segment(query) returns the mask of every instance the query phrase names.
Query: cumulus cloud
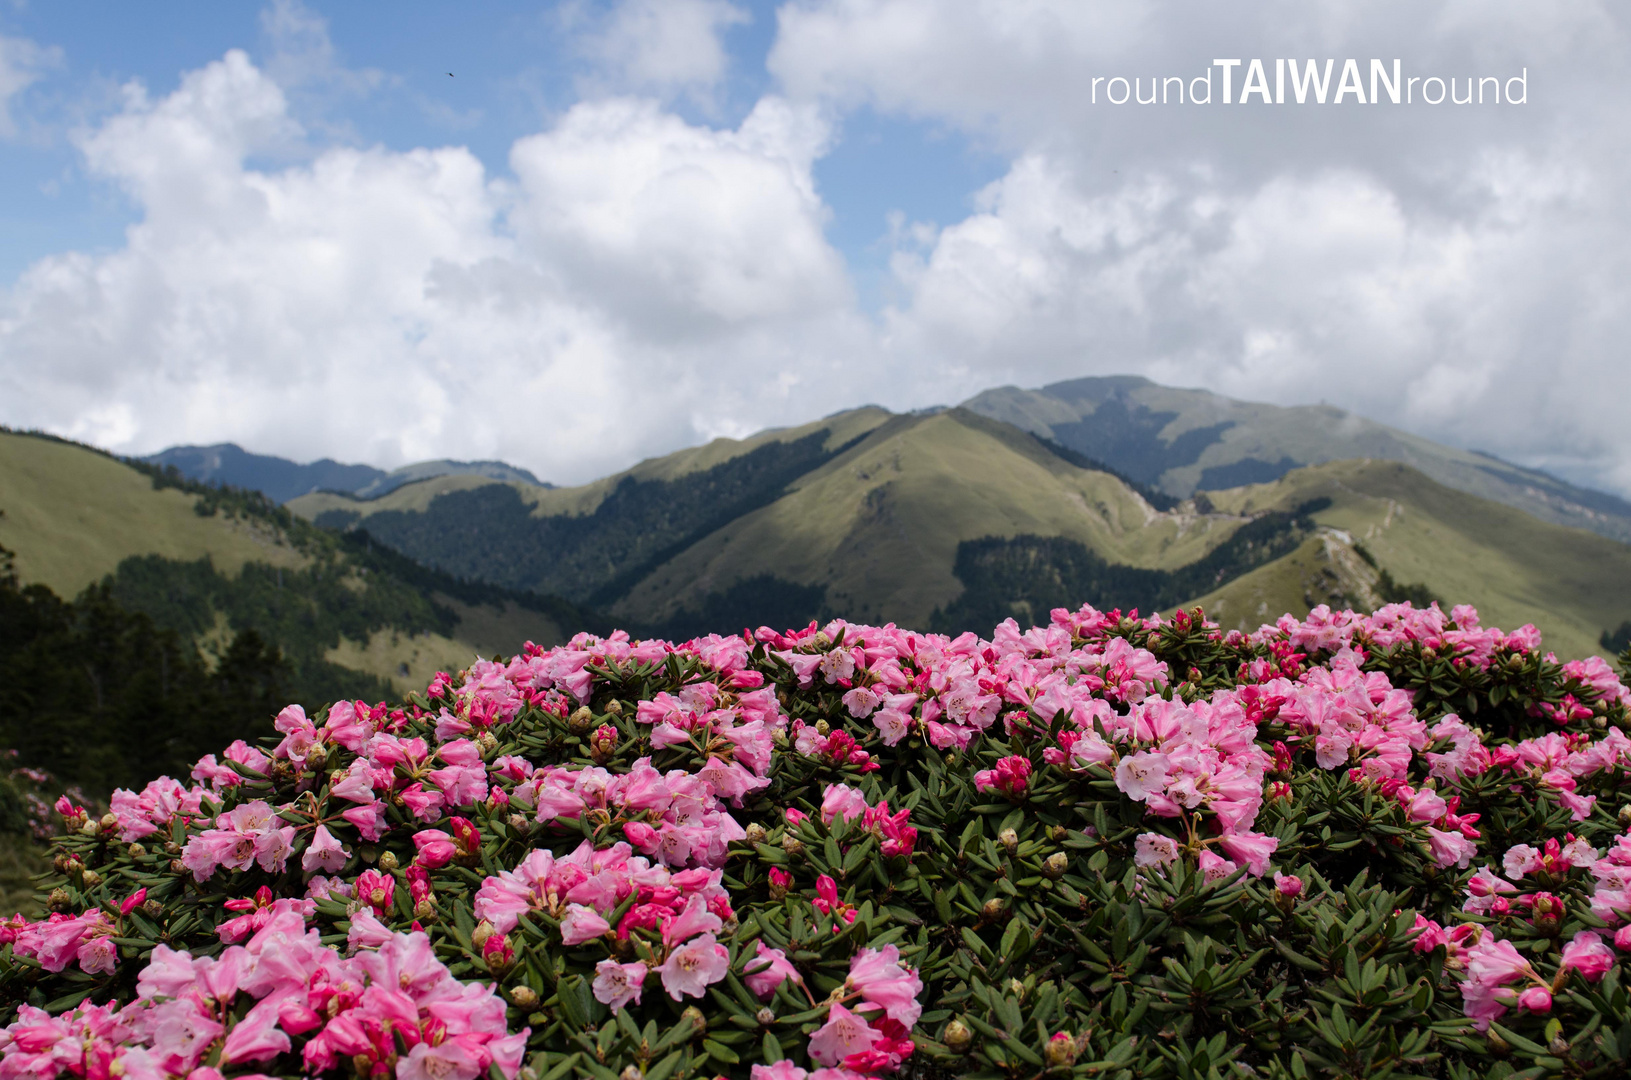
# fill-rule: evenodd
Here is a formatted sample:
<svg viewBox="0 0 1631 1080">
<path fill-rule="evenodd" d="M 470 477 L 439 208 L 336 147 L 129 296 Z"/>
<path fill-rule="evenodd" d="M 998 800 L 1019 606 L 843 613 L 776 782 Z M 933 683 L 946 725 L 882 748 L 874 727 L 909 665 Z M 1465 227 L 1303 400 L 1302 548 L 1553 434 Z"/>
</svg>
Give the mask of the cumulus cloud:
<svg viewBox="0 0 1631 1080">
<path fill-rule="evenodd" d="M 17 123 L 11 112 L 11 105 L 14 99 L 43 76 L 45 72 L 62 64 L 61 49 L 43 47 L 30 40 L 0 35 L 0 137 L 8 138 L 17 135 Z"/>
<path fill-rule="evenodd" d="M 1627 105 L 1627 36 L 1619 10 L 1588 0 L 1547 7 L 1458 3 L 1430 10 L 1410 5 L 1095 5 L 1045 0 L 1018 6 L 985 0 L 814 0 L 785 5 L 769 65 L 791 97 L 843 111 L 861 106 L 950 126 L 1013 157 L 1008 174 L 976 196 L 974 214 L 939 231 L 932 245 L 902 244 L 892 264 L 906 297 L 885 313 L 883 344 L 893 362 L 926 368 L 937 358 L 958 387 L 1131 371 L 1250 399 L 1295 403 L 1326 399 L 1432 437 L 1553 468 L 1577 479 L 1631 493 L 1631 442 L 1611 402 L 1631 400 L 1631 379 L 1613 343 L 1631 330 L 1625 270 L 1631 219 L 1616 194 L 1631 145 L 1619 116 Z M 1503 108 L 1110 106 L 1102 79 L 1138 77 L 1147 96 L 1157 77 L 1203 75 L 1215 57 L 1344 59 L 1400 56 L 1411 74 L 1529 76 L 1528 104 Z"/>
<path fill-rule="evenodd" d="M 736 434 L 843 404 L 842 382 L 804 387 L 799 372 L 813 356 L 858 351 L 836 347 L 850 302 L 842 262 L 824 240 L 809 168 L 826 135 L 811 112 L 767 98 L 734 130 L 689 126 L 647 102 L 623 99 L 577 105 L 548 130 L 515 145 L 515 180 L 496 183 L 468 151 L 331 148 L 296 166 L 251 168 L 249 158 L 301 136 L 280 86 L 237 51 L 185 77 L 176 92 L 154 101 L 138 86 L 127 87 L 124 109 L 81 140 L 87 167 L 124 188 L 141 212 L 122 249 L 108 255 L 66 254 L 35 263 L 0 306 L 0 397 L 8 422 L 43 425 L 124 451 L 148 451 L 176 441 L 232 440 L 304 460 L 323 454 L 389 463 L 441 455 L 511 458 L 557 480 L 583 480 L 713 434 Z"/>
<path fill-rule="evenodd" d="M 725 0 L 623 0 L 579 35 L 579 45 L 585 56 L 597 65 L 596 76 L 588 81 L 591 88 L 612 88 L 620 92 L 650 94 L 661 97 L 685 95 L 702 104 L 711 103 L 713 93 L 728 73 L 729 57 L 720 36 L 727 29 L 750 22 L 748 11 Z"/>
<path fill-rule="evenodd" d="M 1619 353 L 1631 332 L 1631 217 L 1618 193 L 1631 162 L 1625 18 L 1602 2 L 1309 5 L 1080 4 L 1071 0 L 799 0 L 782 6 L 768 66 L 779 85 L 738 121 L 703 125 L 676 116 L 677 99 L 717 93 L 732 76 L 723 34 L 745 16 L 730 4 L 629 2 L 577 25 L 599 74 L 582 99 L 515 143 L 501 177 L 461 148 L 394 150 L 330 145 L 289 95 L 339 65 L 317 19 L 291 3 L 271 8 L 268 35 L 284 43 L 264 68 L 233 51 L 156 100 L 132 85 L 120 110 L 79 139 L 87 169 L 127 192 L 138 214 L 120 250 L 42 259 L 0 298 L 0 419 L 59 430 L 127 451 L 226 439 L 304 460 L 326 455 L 388 465 L 430 456 L 505 457 L 559 482 L 581 481 L 716 434 L 739 435 L 873 400 L 897 408 L 953 402 L 991 386 L 1125 372 L 1285 405 L 1325 399 L 1386 422 L 1631 493 L 1631 437 L 1620 413 L 1631 383 Z M 932 225 L 889 218 L 891 306 L 863 314 L 844 258 L 825 237 L 832 216 L 814 177 L 861 107 L 957 132 L 1010 162 L 961 219 Z M 1093 101 L 1095 77 L 1200 76 L 1216 57 L 1395 57 L 1414 73 L 1528 75 L 1529 104 L 1509 107 L 1274 106 L 1118 107 Z"/>
</svg>

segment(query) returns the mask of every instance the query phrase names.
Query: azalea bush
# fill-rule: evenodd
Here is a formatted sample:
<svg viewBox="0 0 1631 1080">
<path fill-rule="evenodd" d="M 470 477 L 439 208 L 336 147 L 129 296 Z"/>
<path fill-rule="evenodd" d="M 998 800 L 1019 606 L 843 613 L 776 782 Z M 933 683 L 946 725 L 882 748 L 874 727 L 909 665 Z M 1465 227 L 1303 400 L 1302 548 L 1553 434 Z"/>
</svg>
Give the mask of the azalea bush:
<svg viewBox="0 0 1631 1080">
<path fill-rule="evenodd" d="M 847 623 L 672 642 L 581 635 L 562 647 L 478 662 L 396 705 L 341 701 L 313 714 L 291 705 L 260 746 L 238 741 L 179 777 L 116 792 L 102 815 L 64 797 L 42 919 L 0 923 L 0 1078 L 293 1076 L 828 1080 L 868 1077 L 1623 1076 L 1631 1054 L 1631 807 L 1621 804 L 1631 760 L 1626 687 L 1601 659 L 1559 663 L 1533 629 L 1484 629 L 1472 609 L 1398 605 L 1365 615 L 1321 609 L 1249 633 L 1222 633 L 1197 610 L 1167 618 L 1059 609 L 1046 626 L 949 637 Z"/>
</svg>

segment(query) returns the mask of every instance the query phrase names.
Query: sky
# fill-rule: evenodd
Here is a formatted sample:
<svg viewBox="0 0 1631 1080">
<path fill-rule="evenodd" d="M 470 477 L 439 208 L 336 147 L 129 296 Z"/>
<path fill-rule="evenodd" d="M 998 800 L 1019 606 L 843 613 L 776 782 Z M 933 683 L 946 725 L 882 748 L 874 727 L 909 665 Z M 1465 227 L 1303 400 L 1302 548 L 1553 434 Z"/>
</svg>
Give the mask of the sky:
<svg viewBox="0 0 1631 1080">
<path fill-rule="evenodd" d="M 506 459 L 556 483 L 581 483 L 673 449 L 876 403 L 898 410 L 953 404 L 987 388 L 1123 372 L 1274 404 L 1326 403 L 1631 497 L 1631 200 L 1631 56 L 1624 5 L 1583 0 L 1095 3 L 1078 0 L 626 0 L 602 3 L 101 3 L 0 0 L 0 424 L 47 430 L 126 454 L 225 441 L 304 462 L 322 457 L 389 467 L 427 458 Z"/>
</svg>

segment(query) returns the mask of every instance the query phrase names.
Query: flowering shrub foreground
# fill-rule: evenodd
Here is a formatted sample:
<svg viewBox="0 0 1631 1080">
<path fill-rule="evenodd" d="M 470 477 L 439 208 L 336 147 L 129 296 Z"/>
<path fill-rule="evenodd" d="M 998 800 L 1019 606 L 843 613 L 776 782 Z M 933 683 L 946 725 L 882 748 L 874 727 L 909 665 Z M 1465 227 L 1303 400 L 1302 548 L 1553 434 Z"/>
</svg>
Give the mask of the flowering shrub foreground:
<svg viewBox="0 0 1631 1080">
<path fill-rule="evenodd" d="M 1631 1003 L 1622 984 L 1631 943 L 1631 809 L 1619 803 L 1631 763 L 1626 689 L 1602 660 L 1558 664 L 1533 630 L 1481 629 L 1475 612 L 1394 605 L 1367 616 L 1318 610 L 1241 636 L 1182 611 L 1172 620 L 1059 609 L 1048 626 L 950 638 L 844 623 L 674 643 L 591 637 L 442 675 L 400 707 L 339 701 L 313 717 L 292 705 L 275 722 L 282 739 L 203 758 L 189 776 L 118 793 L 99 819 L 64 798 L 47 920 L 0 923 L 0 1078 L 293 1076 L 828 1080 L 896 1076 L 1621 1076 L 1631 1055 Z"/>
</svg>

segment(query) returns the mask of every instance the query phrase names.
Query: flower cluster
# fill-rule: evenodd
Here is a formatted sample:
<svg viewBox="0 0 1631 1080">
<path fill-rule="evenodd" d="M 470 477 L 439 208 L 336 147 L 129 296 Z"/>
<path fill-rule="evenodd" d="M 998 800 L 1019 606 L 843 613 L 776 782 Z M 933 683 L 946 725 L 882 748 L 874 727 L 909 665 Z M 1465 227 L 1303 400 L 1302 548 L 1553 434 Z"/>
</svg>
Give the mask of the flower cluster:
<svg viewBox="0 0 1631 1080">
<path fill-rule="evenodd" d="M 1631 777 L 1630 694 L 1602 660 L 1556 662 L 1530 626 L 1510 634 L 1480 626 L 1476 611 L 1391 605 L 1369 615 L 1320 609 L 1245 633 L 1223 633 L 1199 613 L 1052 612 L 1048 625 L 950 637 L 844 622 L 669 642 L 586 635 L 442 674 L 405 702 L 284 708 L 265 741 L 240 740 L 175 778 L 116 793 L 100 819 L 67 798 L 41 916 L 0 922 L 0 1076 L 236 1077 L 265 1073 L 417 1078 L 653 1072 L 842 1080 L 889 1075 L 926 1053 L 945 1071 L 1013 1075 L 1107 1060 L 1136 1074 L 1239 1067 L 1295 1074 L 1286 1046 L 1316 1046 L 1331 1003 L 1360 992 L 1330 982 L 1373 964 L 1390 1009 L 1422 1009 L 1424 1049 L 1475 1075 L 1487 1065 L 1455 1026 L 1557 1022 L 1577 1060 L 1609 1061 L 1590 997 L 1631 949 L 1631 837 L 1609 823 Z M 1203 975 L 1276 1025 L 1222 1051 L 1174 1009 Z M 1331 1069 L 1393 1068 L 1381 1042 Z M 1435 977 L 1459 994 L 1417 995 Z"/>
</svg>

